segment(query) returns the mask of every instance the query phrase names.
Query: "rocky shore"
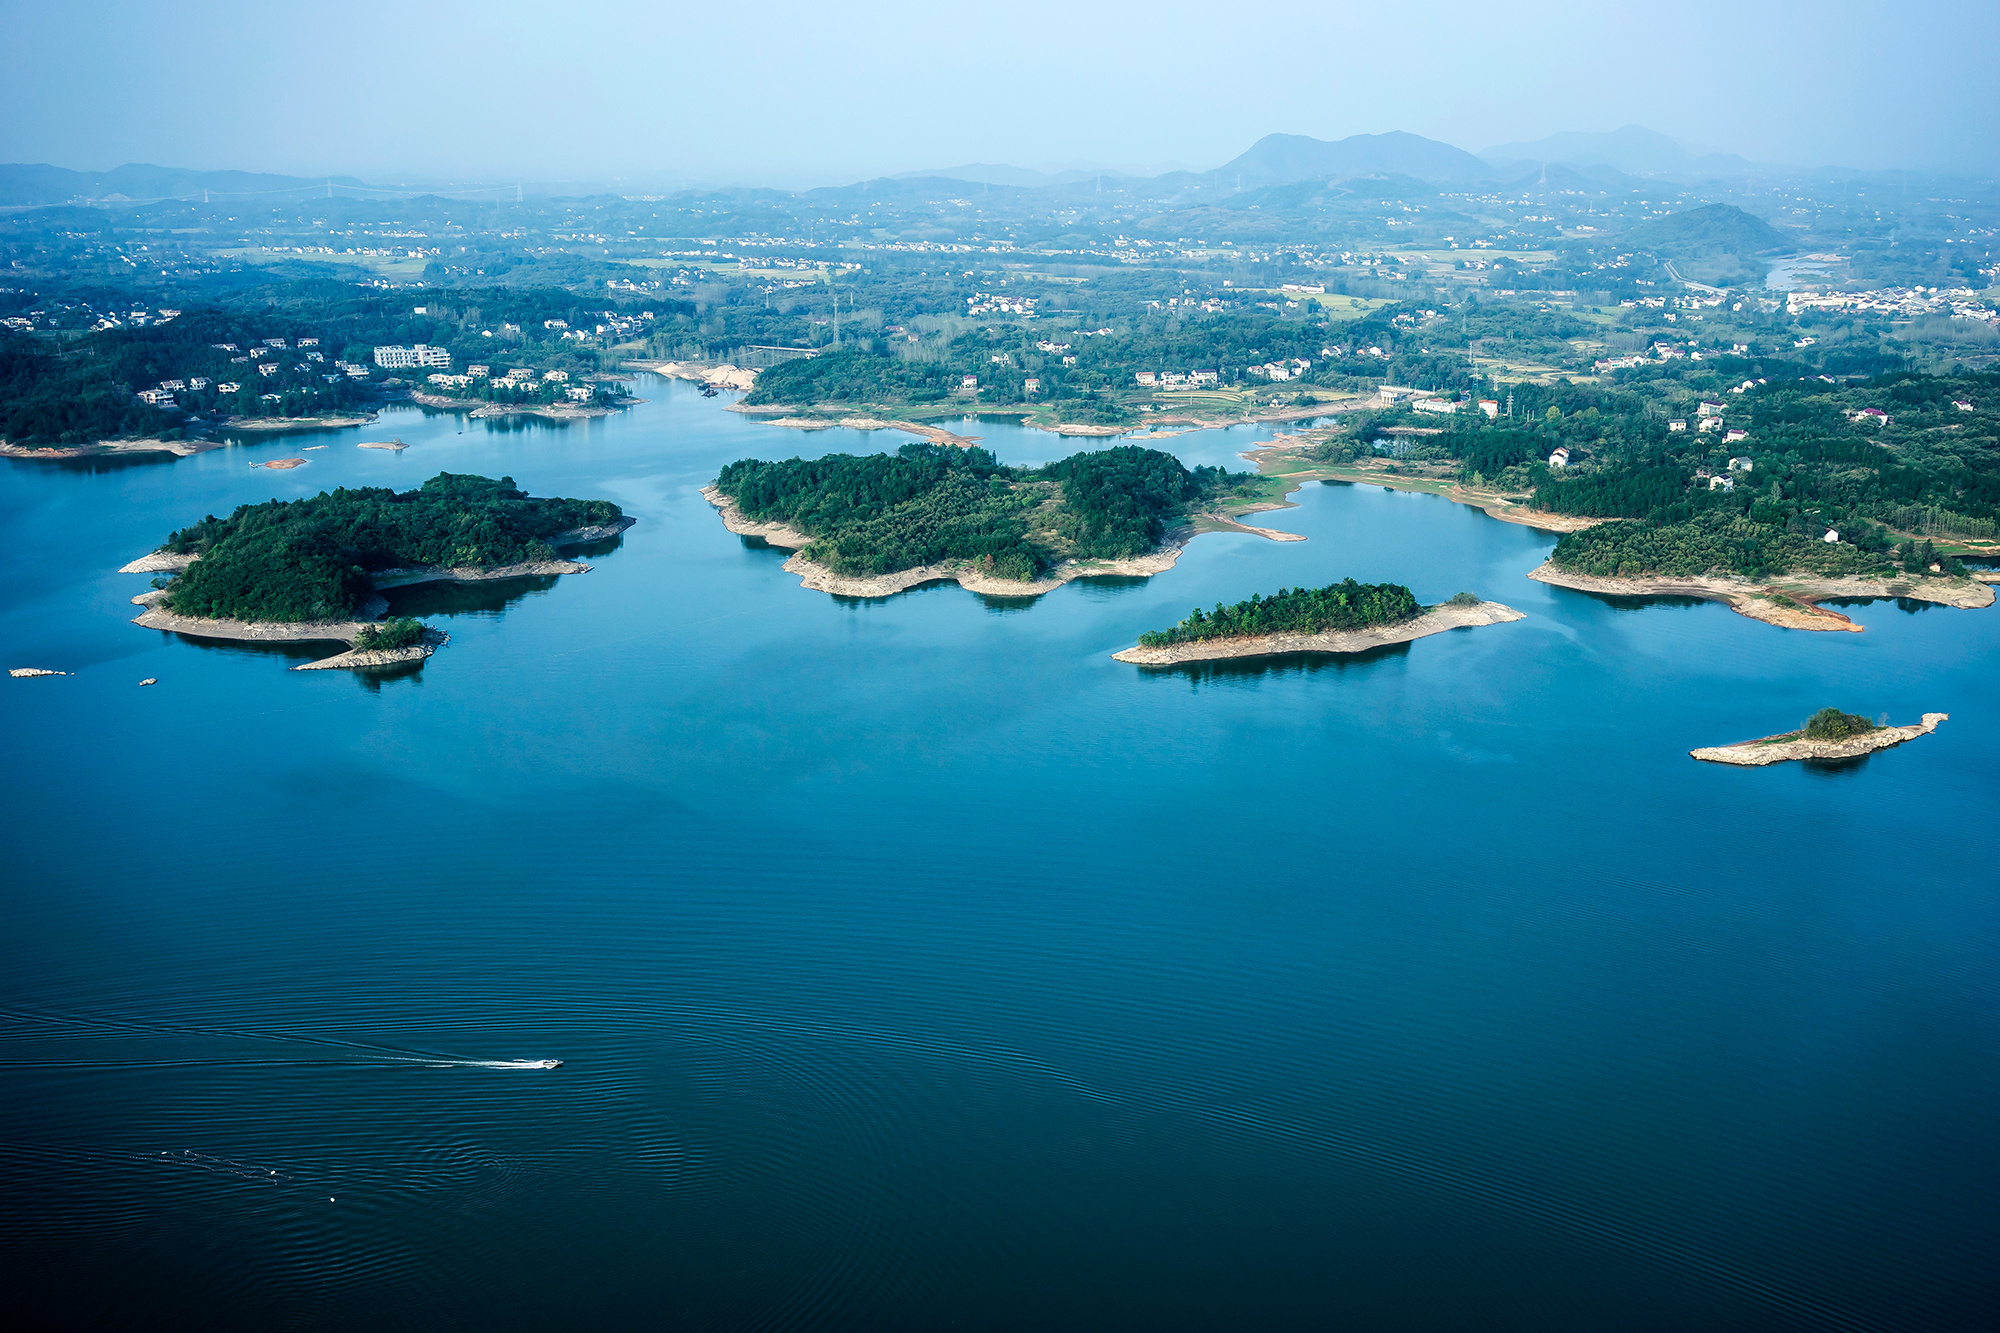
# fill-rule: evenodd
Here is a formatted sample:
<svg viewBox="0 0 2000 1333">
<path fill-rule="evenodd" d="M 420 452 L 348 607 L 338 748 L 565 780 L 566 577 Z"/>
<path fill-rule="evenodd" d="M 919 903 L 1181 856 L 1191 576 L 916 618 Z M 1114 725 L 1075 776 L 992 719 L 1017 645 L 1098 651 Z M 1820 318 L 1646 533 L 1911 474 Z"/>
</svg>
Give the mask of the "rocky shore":
<svg viewBox="0 0 2000 1333">
<path fill-rule="evenodd" d="M 1171 533 L 1159 550 L 1145 556 L 1116 560 L 1069 561 L 1053 569 L 1042 579 L 1025 581 L 992 576 L 966 561 L 924 566 L 877 576 L 845 577 L 798 554 L 813 538 L 781 524 L 760 523 L 745 516 L 735 502 L 710 485 L 700 492 L 719 512 L 726 528 L 737 535 L 759 537 L 770 545 L 795 552 L 783 565 L 784 570 L 801 576 L 801 586 L 838 596 L 883 597 L 928 583 L 956 582 L 969 591 L 993 596 L 1032 597 L 1052 591 L 1074 579 L 1093 576 L 1150 576 L 1171 569 L 1193 532 L 1190 528 Z"/>
<path fill-rule="evenodd" d="M 350 650 L 336 655 L 290 668 L 294 671 L 376 668 L 424 660 L 449 641 L 449 635 L 426 626 L 420 643 L 393 649 Z"/>
<path fill-rule="evenodd" d="M 1840 741 L 1805 740 L 1800 733 L 1792 733 L 1720 747 L 1699 748 L 1688 752 L 1696 760 L 1742 766 L 1760 766 L 1796 760 L 1834 761 L 1848 759 L 1901 744 L 1934 731 L 1939 723 L 1950 718 L 1947 713 L 1925 713 L 1919 725 L 1881 728 Z"/>
<path fill-rule="evenodd" d="M 0 456 L 51 461 L 77 458 L 145 453 L 164 453 L 184 457 L 224 447 L 222 442 L 205 440 L 163 440 L 149 439 L 105 441 L 69 446 L 34 447 L 16 444 L 0 444 Z"/>
<path fill-rule="evenodd" d="M 1906 598 L 1970 610 L 1991 606 L 1996 598 L 1991 586 L 1974 579 L 1845 576 L 1836 578 L 1784 577 L 1763 585 L 1737 576 L 1619 578 L 1575 573 L 1545 562 L 1527 575 L 1536 581 L 1581 591 L 1618 596 L 1679 596 L 1724 602 L 1741 615 L 1781 627 L 1819 631 L 1861 632 L 1864 628 L 1838 612 L 1816 605 L 1819 600 L 1846 599 Z"/>
<path fill-rule="evenodd" d="M 1394 624 L 1349 631 L 1329 631 L 1316 634 L 1280 634 L 1199 640 L 1157 648 L 1138 646 L 1113 654 L 1114 660 L 1145 666 L 1170 666 L 1184 663 L 1302 653 L 1355 654 L 1452 630 L 1517 621 L 1527 618 L 1522 612 L 1496 602 L 1480 602 L 1470 606 L 1443 605 L 1429 609 L 1417 617 Z"/>
</svg>

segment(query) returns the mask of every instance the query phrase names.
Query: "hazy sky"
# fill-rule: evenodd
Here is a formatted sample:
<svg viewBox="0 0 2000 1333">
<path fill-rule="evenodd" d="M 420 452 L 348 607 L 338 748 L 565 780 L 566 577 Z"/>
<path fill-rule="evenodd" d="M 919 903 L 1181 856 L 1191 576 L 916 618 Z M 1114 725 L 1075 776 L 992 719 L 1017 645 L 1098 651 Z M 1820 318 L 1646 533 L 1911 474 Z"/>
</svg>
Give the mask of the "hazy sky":
<svg viewBox="0 0 2000 1333">
<path fill-rule="evenodd" d="M 348 0 L 338 4 L 70 0 L 60 5 L 5 0 L 0 159 L 101 170 L 124 162 L 394 178 L 825 183 L 973 161 L 1022 165 L 1217 166 L 1272 130 L 1327 138 L 1404 128 L 1473 150 L 1566 129 L 1604 130 L 1634 121 L 1685 140 L 1765 161 L 1992 170 L 2000 166 L 2000 84 L 1989 67 L 2000 31 L 1996 0 L 1785 3 L 1696 0 L 1658 6 L 1410 0 L 1396 4 L 1279 0 L 1253 5 L 1022 0 L 1014 5 L 701 3 Z"/>
</svg>

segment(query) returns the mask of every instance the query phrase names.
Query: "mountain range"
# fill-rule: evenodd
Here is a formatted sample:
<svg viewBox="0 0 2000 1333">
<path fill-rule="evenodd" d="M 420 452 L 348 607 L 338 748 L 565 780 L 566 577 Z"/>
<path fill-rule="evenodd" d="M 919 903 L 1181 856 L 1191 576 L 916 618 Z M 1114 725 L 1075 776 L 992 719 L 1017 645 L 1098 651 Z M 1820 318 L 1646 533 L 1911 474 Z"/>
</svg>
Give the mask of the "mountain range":
<svg viewBox="0 0 2000 1333">
<path fill-rule="evenodd" d="M 44 164 L 0 164 L 0 206 L 31 206 L 88 199 L 106 201 L 188 198 L 202 194 L 247 195 L 298 193 L 328 184 L 359 186 L 363 183 L 351 177 L 307 178 L 237 171 L 200 171 L 130 163 L 106 172 L 81 172 Z"/>
</svg>

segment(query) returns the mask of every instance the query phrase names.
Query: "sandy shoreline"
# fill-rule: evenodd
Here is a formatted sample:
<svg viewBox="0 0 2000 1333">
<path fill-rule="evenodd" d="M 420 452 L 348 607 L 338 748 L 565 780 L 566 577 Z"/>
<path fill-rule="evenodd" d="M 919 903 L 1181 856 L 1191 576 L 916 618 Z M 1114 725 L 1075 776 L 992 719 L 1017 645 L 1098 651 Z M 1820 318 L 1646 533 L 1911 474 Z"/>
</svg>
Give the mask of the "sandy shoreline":
<svg viewBox="0 0 2000 1333">
<path fill-rule="evenodd" d="M 234 419 L 228 422 L 224 429 L 265 433 L 276 433 L 297 430 L 316 430 L 339 429 L 368 424 L 376 420 L 376 415 L 371 413 L 365 416 L 340 416 L 309 418 L 260 418 Z"/>
<path fill-rule="evenodd" d="M 1803 739 L 1788 741 L 1750 741 L 1728 746 L 1700 748 L 1688 752 L 1696 760 L 1743 766 L 1760 766 L 1795 760 L 1838 760 L 1851 758 L 1898 745 L 1934 731 L 1939 723 L 1950 718 L 1946 713 L 1925 713 L 1919 725 L 1882 728 L 1839 742 L 1814 741 Z"/>
<path fill-rule="evenodd" d="M 1160 550 L 1145 556 L 1120 560 L 1072 561 L 1057 567 L 1041 580 L 1025 581 L 993 577 L 964 562 L 919 567 L 879 576 L 845 577 L 798 554 L 813 538 L 783 525 L 756 522 L 744 515 L 735 503 L 711 486 L 701 489 L 702 497 L 717 509 L 727 530 L 738 535 L 760 537 L 772 546 L 795 552 L 783 565 L 785 571 L 799 575 L 803 587 L 837 596 L 884 597 L 928 583 L 956 582 L 969 591 L 991 596 L 1030 597 L 1050 592 L 1075 579 L 1096 576 L 1148 577 L 1171 568 L 1194 531 L 1185 528 L 1170 534 Z"/>
<path fill-rule="evenodd" d="M 1836 578 L 1784 577 L 1763 585 L 1735 576 L 1622 578 L 1577 574 L 1545 562 L 1527 575 L 1532 580 L 1580 591 L 1617 596 L 1679 596 L 1724 602 L 1741 615 L 1781 627 L 1806 630 L 1862 632 L 1863 627 L 1837 612 L 1814 604 L 1823 599 L 1905 598 L 1965 609 L 1989 607 L 1995 602 L 1992 587 L 1975 580 L 1890 578 L 1884 579 L 1850 575 Z"/>
<path fill-rule="evenodd" d="M 1197 641 L 1160 648 L 1135 647 L 1112 654 L 1114 660 L 1145 666 L 1169 666 L 1183 663 L 1304 653 L 1355 654 L 1452 630 L 1524 620 L 1525 614 L 1497 602 L 1481 602 L 1473 606 L 1437 606 L 1412 619 L 1395 624 L 1350 631 L 1329 631 L 1317 634 L 1278 634 Z"/>
<path fill-rule="evenodd" d="M 180 458 L 225 447 L 222 442 L 199 440 L 168 441 L 155 439 L 140 439 L 128 441 L 101 441 L 86 445 L 37 447 L 12 444 L 0 444 L 0 456 L 53 461 L 62 459 L 144 453 L 168 453 Z"/>
<path fill-rule="evenodd" d="M 554 420 L 573 420 L 607 416 L 641 400 L 627 398 L 615 406 L 581 406 L 569 403 L 531 404 L 500 404 L 480 399 L 460 399 L 412 390 L 407 393 L 411 401 L 433 409 L 464 411 L 473 419 L 487 419 L 518 415 L 534 415 Z"/>
</svg>

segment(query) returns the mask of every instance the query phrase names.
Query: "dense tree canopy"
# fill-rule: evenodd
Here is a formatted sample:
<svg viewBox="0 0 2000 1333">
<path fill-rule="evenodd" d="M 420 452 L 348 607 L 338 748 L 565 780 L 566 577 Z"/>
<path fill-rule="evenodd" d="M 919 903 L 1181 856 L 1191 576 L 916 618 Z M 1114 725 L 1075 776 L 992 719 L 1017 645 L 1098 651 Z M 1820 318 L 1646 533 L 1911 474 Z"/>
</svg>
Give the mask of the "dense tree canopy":
<svg viewBox="0 0 2000 1333">
<path fill-rule="evenodd" d="M 609 523 L 622 515 L 618 506 L 606 501 L 530 498 L 511 481 L 442 472 L 417 490 L 399 493 L 386 488 L 340 489 L 304 499 L 241 506 L 225 520 L 210 516 L 168 538 L 166 551 L 200 556 L 171 586 L 167 604 L 180 614 L 271 621 L 315 621 L 350 617 L 371 591 L 370 572 L 403 566 L 495 567 L 555 557 L 549 540 L 575 528 Z"/>
<path fill-rule="evenodd" d="M 880 574 L 956 560 L 973 561 L 1001 577 L 1029 580 L 1060 558 L 1122 558 L 1150 552 L 1189 507 L 1239 480 L 1218 468 L 1187 469 L 1169 454 L 1133 446 L 1083 453 L 1039 469 L 1009 469 L 984 450 L 911 442 L 892 455 L 854 456 L 835 453 L 815 460 L 740 460 L 723 468 L 716 486 L 754 520 L 783 523 L 815 539 L 804 554 L 844 575 Z"/>
<path fill-rule="evenodd" d="M 1257 595 L 1231 606 L 1217 605 L 1212 613 L 1196 608 L 1189 617 L 1170 629 L 1141 634 L 1140 645 L 1153 648 L 1200 640 L 1285 633 L 1313 634 L 1396 623 L 1417 616 L 1423 609 L 1408 588 L 1397 584 L 1362 584 L 1350 578 L 1319 589 L 1281 589 L 1269 599 Z"/>
</svg>

